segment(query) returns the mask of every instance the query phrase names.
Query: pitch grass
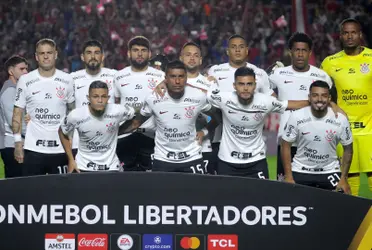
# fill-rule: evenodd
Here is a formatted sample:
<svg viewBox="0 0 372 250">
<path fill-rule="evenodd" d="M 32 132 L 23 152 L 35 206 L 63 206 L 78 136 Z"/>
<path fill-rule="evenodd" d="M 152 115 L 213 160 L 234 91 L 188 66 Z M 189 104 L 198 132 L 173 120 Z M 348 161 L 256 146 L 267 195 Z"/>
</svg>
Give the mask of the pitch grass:
<svg viewBox="0 0 372 250">
<path fill-rule="evenodd" d="M 359 196 L 367 198 L 372 199 L 372 192 L 368 189 L 368 185 L 366 175 L 364 174 L 362 175 L 360 191 Z M 270 179 L 275 179 L 276 177 L 276 156 L 268 156 L 267 161 L 268 161 L 269 169 L 269 173 Z M 4 178 L 4 168 L 2 159 L 0 157 L 0 178 Z"/>
</svg>

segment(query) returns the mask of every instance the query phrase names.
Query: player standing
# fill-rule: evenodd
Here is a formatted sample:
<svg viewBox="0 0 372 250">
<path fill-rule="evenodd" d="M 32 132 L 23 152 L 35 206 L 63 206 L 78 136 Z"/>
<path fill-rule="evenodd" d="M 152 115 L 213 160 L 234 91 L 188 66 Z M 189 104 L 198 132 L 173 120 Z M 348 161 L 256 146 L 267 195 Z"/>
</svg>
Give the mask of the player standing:
<svg viewBox="0 0 372 250">
<path fill-rule="evenodd" d="M 353 146 L 353 156 L 348 179 L 350 186 L 353 195 L 358 195 L 360 184 L 360 172 L 367 173 L 369 189 L 372 190 L 372 101 L 372 73 L 371 69 L 372 63 L 372 50 L 368 48 L 361 46 L 362 36 L 361 25 L 356 19 L 346 19 L 340 25 L 340 37 L 344 50 L 341 51 L 324 59 L 321 66 L 322 69 L 329 74 L 335 84 L 332 90 L 332 97 L 337 97 L 337 103 L 346 113 L 350 122 L 354 139 Z M 342 147 L 338 146 L 338 155 L 342 156 Z"/>
<path fill-rule="evenodd" d="M 353 141 L 350 125 L 346 117 L 342 114 L 338 114 L 337 119 L 329 106 L 330 98 L 331 100 L 329 83 L 318 80 L 311 84 L 310 88 L 309 101 L 311 106 L 295 111 L 291 114 L 282 137 L 282 159 L 285 171 L 285 181 L 291 183 L 297 183 L 321 188 L 329 190 L 341 190 L 346 193 L 350 194 L 350 188 L 347 179 L 353 153 L 352 141 Z M 335 148 L 340 141 L 344 149 L 341 175 L 340 165 Z M 296 141 L 299 146 L 291 164 L 291 144 Z"/>
</svg>

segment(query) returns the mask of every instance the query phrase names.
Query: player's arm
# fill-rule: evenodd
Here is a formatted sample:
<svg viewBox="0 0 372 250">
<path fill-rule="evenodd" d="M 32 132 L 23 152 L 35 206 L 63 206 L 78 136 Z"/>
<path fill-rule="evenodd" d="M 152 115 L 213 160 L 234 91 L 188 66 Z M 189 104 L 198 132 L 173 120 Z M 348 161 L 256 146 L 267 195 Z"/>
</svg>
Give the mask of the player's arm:
<svg viewBox="0 0 372 250">
<path fill-rule="evenodd" d="M 204 114 L 211 117 L 211 118 L 210 122 L 199 132 L 203 132 L 204 133 L 199 135 L 203 138 L 209 135 L 210 138 L 212 138 L 214 134 L 215 130 L 218 126 L 218 125 L 222 123 L 222 117 L 221 110 L 213 106 L 210 106 L 210 109 L 203 112 L 203 114 Z"/>
<path fill-rule="evenodd" d="M 304 100 L 294 101 L 290 100 L 292 101 L 288 101 L 288 104 L 286 110 L 295 110 L 303 108 L 307 106 L 309 106 L 309 102 L 308 100 Z"/>
<path fill-rule="evenodd" d="M 284 129 L 284 132 L 282 136 L 281 145 L 281 156 L 283 164 L 284 171 L 285 177 L 285 181 L 289 183 L 295 183 L 294 179 L 293 178 L 291 162 L 292 161 L 291 156 L 291 146 L 293 142 L 297 140 L 298 131 L 296 119 L 294 113 L 292 113 Z"/>
<path fill-rule="evenodd" d="M 353 155 L 353 141 L 352 134 L 349 122 L 346 118 L 342 117 L 339 118 L 341 119 L 344 124 L 342 131 L 340 143 L 342 144 L 343 148 L 342 164 L 341 169 L 342 167 L 342 172 L 340 180 L 336 188 L 336 190 L 338 190 L 342 189 L 345 193 L 349 194 L 351 193 L 350 188 L 348 182 L 348 175 Z"/>
<path fill-rule="evenodd" d="M 67 114 L 68 114 L 73 110 L 74 110 L 76 106 L 75 101 L 71 102 L 73 103 L 67 103 Z"/>
<path fill-rule="evenodd" d="M 122 124 L 119 128 L 119 135 L 133 132 L 139 128 L 149 117 L 145 116 L 144 117 L 141 113 L 137 113 L 135 117 L 132 119 L 128 120 Z"/>
<path fill-rule="evenodd" d="M 72 113 L 71 113 L 67 116 L 66 116 L 59 128 L 58 133 L 61 142 L 66 154 L 68 161 L 68 173 L 72 173 L 74 170 L 78 172 L 80 172 L 75 161 L 72 150 L 72 145 L 70 137 L 71 133 L 73 133 L 75 128 L 76 124 L 72 115 Z"/>
<path fill-rule="evenodd" d="M 22 118 L 24 109 L 16 106 L 14 106 L 12 120 L 12 127 L 15 143 L 15 147 L 14 154 L 15 158 L 18 163 L 23 163 L 24 158 L 24 154 L 22 138 L 21 134 L 22 128 Z"/>
</svg>

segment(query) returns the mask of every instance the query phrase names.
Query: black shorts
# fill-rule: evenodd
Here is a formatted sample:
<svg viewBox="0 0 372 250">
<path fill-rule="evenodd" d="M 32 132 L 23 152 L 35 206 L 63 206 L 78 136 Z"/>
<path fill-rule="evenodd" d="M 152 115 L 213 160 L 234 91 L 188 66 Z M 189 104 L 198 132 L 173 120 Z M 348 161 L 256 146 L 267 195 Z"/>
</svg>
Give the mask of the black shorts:
<svg viewBox="0 0 372 250">
<path fill-rule="evenodd" d="M 176 172 L 187 173 L 202 174 L 206 174 L 208 170 L 204 168 L 203 160 L 202 158 L 200 159 L 182 163 L 172 163 L 158 160 L 154 159 L 153 161 L 152 170 L 154 172 Z"/>
<path fill-rule="evenodd" d="M 215 142 L 217 143 L 212 143 L 212 154 L 211 159 L 209 163 L 209 167 L 210 171 L 216 173 L 217 167 L 219 160 L 218 155 L 220 144 L 220 142 Z"/>
<path fill-rule="evenodd" d="M 238 176 L 256 178 L 265 179 L 269 179 L 268 168 L 266 158 L 261 160 L 254 162 L 243 164 L 230 163 L 220 160 L 219 160 L 217 168 L 217 174 L 220 175 Z"/>
<path fill-rule="evenodd" d="M 284 180 L 284 169 L 281 156 L 281 149 L 280 145 L 278 145 L 277 150 L 277 180 L 282 181 Z M 297 147 L 291 147 L 291 163 L 297 151 Z"/>
<path fill-rule="evenodd" d="M 154 144 L 154 139 L 150 138 L 145 135 L 141 133 L 134 133 L 124 138 L 118 139 L 116 152 L 119 159 L 122 165 L 123 165 L 124 171 L 143 171 L 150 170 L 152 166 L 151 156 L 154 152 L 155 142 Z"/>
<path fill-rule="evenodd" d="M 25 150 L 25 154 L 22 174 L 25 176 L 41 175 L 50 174 L 63 174 L 67 173 L 68 168 L 67 163 L 68 165 L 67 157 L 65 153 L 54 154 L 50 154 L 40 153 L 28 150 Z"/>
<path fill-rule="evenodd" d="M 1 156 L 4 163 L 4 170 L 5 178 L 9 178 L 18 177 L 22 176 L 22 172 L 23 164 L 18 163 L 15 159 L 14 154 L 14 148 L 5 148 L 1 150 Z"/>
<path fill-rule="evenodd" d="M 213 153 L 214 152 L 202 152 L 203 159 L 203 163 L 204 169 L 207 169 L 207 173 L 214 175 L 216 174 L 215 159 L 216 159 Z"/>
<path fill-rule="evenodd" d="M 340 179 L 341 174 L 340 172 L 325 174 L 310 174 L 304 173 L 292 172 L 294 181 L 298 184 L 329 190 L 335 190 L 336 187 Z"/>
</svg>

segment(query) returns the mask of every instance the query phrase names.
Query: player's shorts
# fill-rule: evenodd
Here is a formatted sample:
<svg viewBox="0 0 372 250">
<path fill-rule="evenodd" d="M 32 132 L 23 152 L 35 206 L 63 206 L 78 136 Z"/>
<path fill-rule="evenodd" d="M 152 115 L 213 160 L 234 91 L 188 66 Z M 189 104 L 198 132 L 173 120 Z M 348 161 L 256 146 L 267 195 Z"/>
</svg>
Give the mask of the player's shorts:
<svg viewBox="0 0 372 250">
<path fill-rule="evenodd" d="M 353 135 L 353 156 L 351 164 L 349 171 L 349 173 L 372 172 L 372 135 Z M 342 161 L 343 149 L 342 145 L 338 143 L 337 150 L 337 154 L 341 161 Z"/>
<path fill-rule="evenodd" d="M 213 153 L 214 152 L 202 152 L 203 160 L 203 165 L 204 169 L 207 169 L 207 172 L 210 174 L 214 175 L 216 174 L 215 161 L 216 159 Z"/>
<path fill-rule="evenodd" d="M 282 146 L 278 145 L 277 150 L 277 180 L 282 181 L 284 180 L 284 168 L 281 156 L 281 147 Z M 291 147 L 291 163 L 297 151 L 297 147 Z"/>
<path fill-rule="evenodd" d="M 292 172 L 293 177 L 294 181 L 298 184 L 314 187 L 329 190 L 335 190 L 336 187 L 340 179 L 341 173 L 339 172 L 324 174 L 310 174 L 304 173 Z"/>
<path fill-rule="evenodd" d="M 40 153 L 28 150 L 25 150 L 24 162 L 23 166 L 23 170 L 22 172 L 23 176 L 43 175 L 48 174 L 66 174 L 68 169 L 67 162 L 68 164 L 67 158 L 65 153 L 55 154 L 50 154 Z"/>
<path fill-rule="evenodd" d="M 15 160 L 14 155 L 14 148 L 5 148 L 1 150 L 1 155 L 4 165 L 4 170 L 5 178 L 9 178 L 18 177 L 22 176 L 23 166 L 24 165 L 19 163 Z"/>
<path fill-rule="evenodd" d="M 216 172 L 217 167 L 219 160 L 218 156 L 220 144 L 220 142 L 216 142 L 211 144 L 212 148 L 212 153 L 211 160 L 213 160 L 209 163 L 209 167 L 211 170 L 212 171 Z"/>
<path fill-rule="evenodd" d="M 119 159 L 122 165 L 123 165 L 124 171 L 145 171 L 151 169 L 152 165 L 151 155 L 153 154 L 155 145 L 154 143 L 154 139 L 148 137 L 141 133 L 134 133 L 129 136 L 119 139 L 118 139 L 116 152 Z"/>
<path fill-rule="evenodd" d="M 206 174 L 207 172 L 208 171 L 204 168 L 203 159 L 201 158 L 199 159 L 182 163 L 172 163 L 159 160 L 155 159 L 153 160 L 152 171 L 155 172 L 174 172 L 187 173 L 202 174 Z"/>
<path fill-rule="evenodd" d="M 243 164 L 239 164 L 226 162 L 221 160 L 219 160 L 217 167 L 217 175 L 223 175 L 236 176 L 247 177 L 265 179 L 269 179 L 268 169 L 268 165 L 266 159 L 267 158 L 261 160 L 257 160 L 259 161 Z"/>
</svg>

